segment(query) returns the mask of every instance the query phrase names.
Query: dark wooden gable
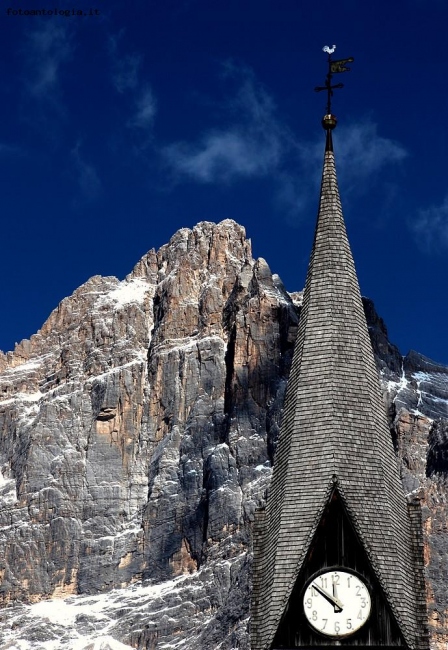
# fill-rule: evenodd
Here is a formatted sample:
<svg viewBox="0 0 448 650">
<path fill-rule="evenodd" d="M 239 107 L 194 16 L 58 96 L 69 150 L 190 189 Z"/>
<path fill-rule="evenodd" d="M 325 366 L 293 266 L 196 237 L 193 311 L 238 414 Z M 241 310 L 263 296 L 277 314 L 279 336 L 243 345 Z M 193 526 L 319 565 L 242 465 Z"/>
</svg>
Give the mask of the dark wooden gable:
<svg viewBox="0 0 448 650">
<path fill-rule="evenodd" d="M 366 624 L 351 637 L 339 640 L 338 645 L 361 647 L 367 646 L 390 647 L 406 647 L 406 643 L 388 604 L 387 600 L 371 566 L 365 551 L 351 523 L 340 494 L 335 486 L 325 509 L 304 563 L 282 617 L 271 648 L 275 650 L 309 647 L 334 646 L 334 640 L 318 633 L 310 627 L 303 612 L 303 594 L 304 588 L 310 578 L 319 571 L 326 568 L 345 568 L 360 575 L 368 586 L 372 599 L 372 611 Z"/>
</svg>

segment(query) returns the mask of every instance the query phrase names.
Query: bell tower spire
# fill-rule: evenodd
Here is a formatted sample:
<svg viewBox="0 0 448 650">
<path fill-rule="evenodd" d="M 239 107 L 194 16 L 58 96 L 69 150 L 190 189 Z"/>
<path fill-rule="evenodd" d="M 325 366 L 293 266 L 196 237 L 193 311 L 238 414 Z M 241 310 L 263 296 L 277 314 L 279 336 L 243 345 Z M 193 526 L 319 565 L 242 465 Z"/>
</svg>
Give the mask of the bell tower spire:
<svg viewBox="0 0 448 650">
<path fill-rule="evenodd" d="M 355 267 L 345 227 L 337 180 L 332 134 L 337 122 L 330 109 L 333 91 L 332 74 L 346 71 L 345 64 L 354 58 L 332 61 L 333 48 L 329 48 L 329 70 L 324 87 L 315 90 L 327 90 L 327 112 L 322 121 L 326 142 L 318 213 L 293 359 L 285 399 L 282 422 L 266 507 L 257 511 L 254 526 L 254 561 L 251 612 L 251 650 L 270 650 L 317 647 L 343 645 L 421 650 L 428 648 L 421 591 L 423 566 L 417 507 L 411 512 L 403 493 L 362 304 Z"/>
</svg>

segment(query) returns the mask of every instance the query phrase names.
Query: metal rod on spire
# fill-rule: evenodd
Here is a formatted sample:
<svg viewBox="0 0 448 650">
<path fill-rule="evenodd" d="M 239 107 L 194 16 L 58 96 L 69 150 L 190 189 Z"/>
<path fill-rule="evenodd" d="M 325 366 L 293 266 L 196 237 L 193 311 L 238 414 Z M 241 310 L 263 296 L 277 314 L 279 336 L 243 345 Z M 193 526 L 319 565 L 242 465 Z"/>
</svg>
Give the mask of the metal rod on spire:
<svg viewBox="0 0 448 650">
<path fill-rule="evenodd" d="M 354 61 L 353 57 L 345 59 L 333 61 L 331 56 L 334 52 L 336 48 L 336 44 L 331 47 L 325 45 L 322 50 L 328 54 L 328 72 L 326 76 L 325 85 L 315 87 L 315 92 L 327 91 L 327 95 L 326 114 L 322 121 L 323 128 L 326 130 L 334 129 L 336 125 L 336 119 L 331 112 L 331 103 L 333 95 L 333 90 L 339 88 L 343 88 L 343 83 L 332 84 L 332 80 L 333 74 L 350 71 L 350 68 L 345 65 Z"/>
</svg>

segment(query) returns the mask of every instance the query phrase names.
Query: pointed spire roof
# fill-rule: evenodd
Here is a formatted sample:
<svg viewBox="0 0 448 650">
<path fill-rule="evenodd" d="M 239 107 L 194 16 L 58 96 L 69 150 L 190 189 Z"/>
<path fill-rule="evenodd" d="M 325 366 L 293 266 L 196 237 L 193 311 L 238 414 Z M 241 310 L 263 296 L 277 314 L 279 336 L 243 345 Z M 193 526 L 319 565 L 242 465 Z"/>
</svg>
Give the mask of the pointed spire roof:
<svg viewBox="0 0 448 650">
<path fill-rule="evenodd" d="M 256 514 L 254 538 L 254 567 L 251 626 L 251 650 L 269 650 L 326 505 L 336 485 L 352 524 L 366 552 L 368 559 L 406 642 L 410 648 L 416 647 L 416 611 L 413 554 L 408 510 L 399 475 L 365 318 L 354 264 L 346 232 L 337 183 L 331 128 L 324 125 L 327 130 L 319 209 L 293 360 L 286 394 L 283 417 L 267 506 Z"/>
</svg>

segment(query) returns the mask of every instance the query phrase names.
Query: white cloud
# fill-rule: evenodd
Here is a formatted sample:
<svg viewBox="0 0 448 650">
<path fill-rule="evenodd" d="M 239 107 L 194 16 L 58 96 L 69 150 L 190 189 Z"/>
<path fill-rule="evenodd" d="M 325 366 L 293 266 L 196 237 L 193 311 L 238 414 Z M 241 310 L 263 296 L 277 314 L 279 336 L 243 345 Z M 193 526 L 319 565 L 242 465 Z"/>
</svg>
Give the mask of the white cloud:
<svg viewBox="0 0 448 650">
<path fill-rule="evenodd" d="M 70 34 L 67 27 L 54 21 L 42 23 L 42 27 L 28 33 L 28 41 L 26 50 L 27 66 L 30 73 L 26 80 L 26 91 L 39 100 L 54 100 L 54 94 L 57 90 L 63 64 L 72 59 L 73 49 Z"/>
<path fill-rule="evenodd" d="M 254 134 L 244 133 L 241 129 L 235 128 L 224 131 L 219 131 L 207 133 L 198 144 L 176 143 L 165 148 L 164 154 L 171 167 L 177 171 L 202 182 L 211 182 L 228 181 L 238 177 L 260 176 L 265 174 L 278 163 L 279 149 L 275 142 L 260 141 Z"/>
<path fill-rule="evenodd" d="M 357 182 L 362 183 L 376 175 L 388 165 L 402 162 L 408 154 L 404 147 L 395 141 L 379 135 L 377 125 L 369 120 L 365 120 L 348 126 L 338 126 L 336 131 L 333 135 L 335 154 L 339 180 L 348 185 L 352 185 Z M 319 138 L 311 143 L 298 145 L 299 154 L 303 166 L 311 163 L 315 169 L 315 181 L 320 181 L 321 170 L 323 157 L 324 136 L 322 132 Z"/>
<path fill-rule="evenodd" d="M 416 219 L 408 224 L 415 237 L 418 245 L 428 252 L 439 251 L 448 247 L 448 194 L 440 205 L 420 210 Z"/>
<path fill-rule="evenodd" d="M 388 166 L 402 162 L 408 154 L 399 143 L 379 135 L 377 125 L 366 120 L 349 126 L 339 126 L 333 136 L 338 177 L 345 204 L 351 195 L 365 194 L 369 189 L 373 181 L 379 180 L 381 171 Z M 310 142 L 294 142 L 297 158 L 295 165 L 296 173 L 279 172 L 277 179 L 277 189 L 275 197 L 275 203 L 278 210 L 283 212 L 290 223 L 297 223 L 298 217 L 310 208 L 310 204 L 315 204 L 318 190 L 321 180 L 325 135 L 321 130 L 317 138 Z M 393 196 L 393 183 L 388 179 L 387 196 Z"/>
<path fill-rule="evenodd" d="M 208 129 L 195 143 L 179 142 L 166 146 L 162 152 L 169 167 L 180 176 L 186 176 L 203 183 L 228 182 L 243 177 L 257 177 L 264 176 L 278 168 L 290 146 L 286 128 L 282 126 L 276 117 L 274 103 L 264 89 L 256 82 L 252 73 L 246 69 L 237 71 L 241 80 L 237 93 L 226 105 L 229 114 L 233 121 L 223 128 Z M 235 76 L 235 67 L 231 73 Z"/>
<path fill-rule="evenodd" d="M 136 107 L 135 112 L 128 122 L 128 126 L 132 127 L 136 127 L 144 129 L 152 128 L 157 108 L 156 102 L 153 93 L 149 87 L 146 87 L 140 94 L 136 100 L 135 105 Z"/>
<path fill-rule="evenodd" d="M 206 130 L 195 141 L 181 141 L 170 144 L 161 149 L 163 158 L 177 179 L 188 179 L 202 183 L 228 183 L 241 179 L 268 177 L 272 184 L 274 207 L 292 224 L 297 223 L 316 201 L 316 193 L 321 177 L 325 137 L 323 132 L 316 128 L 316 138 L 311 141 L 298 141 L 289 128 L 279 117 L 273 99 L 255 78 L 254 74 L 246 68 L 239 69 L 231 62 L 225 65 L 225 76 L 238 83 L 237 90 L 230 99 L 220 104 L 221 119 L 224 114 L 224 125 Z M 338 176 L 345 196 L 364 194 L 374 181 L 382 183 L 381 173 L 388 167 L 401 163 L 407 156 L 407 152 L 401 144 L 379 134 L 377 125 L 368 119 L 348 126 L 339 126 L 334 136 Z M 389 191 L 393 184 L 388 178 Z"/>
<path fill-rule="evenodd" d="M 348 177 L 354 179 L 365 179 L 375 174 L 387 165 L 403 161 L 408 155 L 404 147 L 395 141 L 377 134 L 377 125 L 369 121 L 365 121 L 349 126 L 338 127 L 337 138 L 337 159 L 344 174 Z"/>
<path fill-rule="evenodd" d="M 126 30 L 121 30 L 118 34 L 109 38 L 109 50 L 112 71 L 111 76 L 113 85 L 116 91 L 121 94 L 127 93 L 132 97 L 132 101 L 129 105 L 133 106 L 132 113 L 125 123 L 128 128 L 146 130 L 147 134 L 152 130 L 157 109 L 157 103 L 153 92 L 148 83 L 142 84 L 141 79 L 142 56 L 134 52 L 129 54 L 119 55 L 119 42 L 124 36 Z M 151 136 L 139 141 L 137 150 L 145 149 L 151 141 Z"/>
<path fill-rule="evenodd" d="M 238 81 L 237 91 L 232 97 L 221 105 L 226 112 L 224 116 L 227 122 L 224 127 L 211 128 L 201 134 L 196 141 L 172 143 L 161 150 L 167 164 L 178 178 L 187 178 L 202 183 L 227 183 L 240 179 L 268 177 L 273 184 L 274 205 L 277 211 L 283 214 L 290 223 L 297 222 L 301 215 L 309 210 L 310 202 L 316 200 L 316 193 L 321 177 L 324 146 L 324 133 L 316 131 L 317 138 L 310 142 L 299 142 L 278 116 L 273 99 L 256 80 L 253 73 L 247 69 L 239 69 L 231 62 L 225 65 L 225 76 Z M 364 194 L 374 179 L 378 180 L 382 171 L 390 165 L 401 163 L 408 154 L 401 144 L 378 134 L 377 125 L 367 120 L 348 126 L 339 126 L 334 137 L 339 179 L 345 194 Z"/>
<path fill-rule="evenodd" d="M 381 182 L 389 199 L 394 195 L 394 185 L 388 177 L 387 188 L 381 178 L 381 172 L 390 165 L 401 163 L 408 156 L 407 152 L 399 143 L 379 135 L 377 125 L 367 119 L 349 126 L 339 126 L 333 136 L 338 177 L 345 206 L 352 195 L 357 196 L 364 194 L 371 188 L 373 182 Z M 294 142 L 297 158 L 294 174 L 281 172 L 278 176 L 275 200 L 277 209 L 283 212 L 290 223 L 297 223 L 298 217 L 310 208 L 310 204 L 315 204 L 318 190 L 321 180 L 325 135 L 321 130 L 317 138 L 310 142 Z"/>
</svg>

